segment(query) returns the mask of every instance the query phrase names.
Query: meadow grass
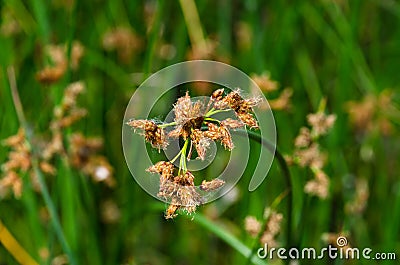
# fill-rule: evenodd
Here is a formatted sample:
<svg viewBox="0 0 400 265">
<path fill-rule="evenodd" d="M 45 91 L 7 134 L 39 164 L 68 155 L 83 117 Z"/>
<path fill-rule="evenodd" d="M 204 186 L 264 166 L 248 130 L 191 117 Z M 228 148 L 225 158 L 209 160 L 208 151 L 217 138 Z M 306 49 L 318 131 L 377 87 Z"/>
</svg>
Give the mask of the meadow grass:
<svg viewBox="0 0 400 265">
<path fill-rule="evenodd" d="M 278 138 L 277 148 L 285 155 L 293 154 L 295 139 L 301 127 L 306 126 L 308 114 L 317 112 L 322 98 L 326 99 L 326 113 L 336 114 L 336 122 L 331 131 L 319 141 L 322 150 L 328 154 L 324 169 L 330 179 L 329 194 L 326 200 L 304 193 L 304 185 L 314 176 L 310 169 L 290 165 L 291 196 L 285 196 L 274 208 L 283 214 L 283 224 L 276 240 L 280 246 L 316 247 L 321 248 L 326 245 L 327 233 L 345 233 L 352 246 L 371 248 L 375 251 L 400 253 L 400 165 L 399 103 L 400 63 L 400 3 L 391 0 L 311 1 L 200 1 L 36 1 L 6 0 L 1 4 L 2 26 L 0 37 L 0 140 L 16 134 L 20 127 L 25 127 L 33 153 L 41 154 L 42 143 L 52 138 L 49 123 L 53 118 L 53 107 L 61 104 L 65 89 L 70 82 L 83 81 L 87 91 L 78 97 L 77 104 L 87 110 L 87 116 L 63 131 L 65 146 L 70 149 L 69 138 L 78 131 L 89 137 L 101 137 L 105 144 L 100 152 L 112 166 L 116 185 L 112 187 L 95 181 L 79 169 L 72 167 L 64 155 L 57 155 L 52 161 L 57 171 L 56 176 L 42 175 L 37 161 L 32 163 L 42 191 L 36 191 L 28 172 L 22 173 L 23 187 L 21 198 L 16 199 L 12 193 L 0 197 L 0 222 L 37 264 L 54 264 L 66 254 L 71 264 L 279 264 L 281 261 L 263 261 L 249 255 L 253 249 L 262 246 L 244 230 L 244 220 L 249 214 L 263 221 L 264 207 L 269 207 L 288 187 L 279 163 L 275 159 L 267 178 L 257 190 L 250 193 L 247 189 L 261 146 L 255 141 L 251 143 L 252 156 L 245 173 L 236 188 L 237 197 L 232 200 L 224 198 L 199 208 L 193 216 L 181 215 L 172 220 L 165 220 L 162 213 L 168 206 L 152 198 L 135 182 L 126 165 L 121 146 L 121 132 L 125 108 L 136 87 L 150 74 L 174 63 L 197 57 L 227 62 L 248 74 L 269 72 L 272 79 L 279 82 L 281 88 L 292 87 L 291 110 L 274 112 Z M 368 95 L 376 98 L 387 89 L 393 90 L 392 108 L 385 110 L 385 104 L 376 106 L 384 114 L 377 114 L 368 120 L 375 128 L 354 129 L 346 107 L 349 101 L 360 101 Z M 41 84 L 36 78 L 38 71 L 53 64 L 44 51 L 48 44 L 65 44 L 67 65 L 64 75 L 53 84 Z M 139 40 L 130 57 L 104 48 L 103 39 L 106 32 L 117 27 L 131 28 Z M 367 203 L 365 209 L 357 213 L 346 210 L 346 205 L 355 199 L 357 182 L 364 179 L 369 187 L 369 197 L 357 204 Z M 18 248 L 6 248 L 9 241 L 1 229 L 0 264 L 17 264 Z M 10 66 L 15 69 L 16 85 L 27 124 L 18 117 L 13 98 L 9 72 Z M 69 67 L 73 54 L 73 43 L 76 39 L 84 46 L 84 54 L 76 71 Z M 217 42 L 216 48 L 207 55 L 192 54 L 204 39 Z M 388 117 L 393 129 L 388 135 L 377 127 L 381 116 Z M 345 261 L 335 260 L 328 264 L 372 264 L 364 260 Z M 11 148 L 1 146 L 0 163 L 6 161 Z M 118 213 L 111 212 L 111 220 L 106 213 L 108 202 L 112 202 Z M 10 20 L 19 26 L 8 34 L 5 29 Z M 317 261 L 300 261 L 300 264 L 326 264 L 327 260 Z M 191 25 L 192 12 L 198 12 L 199 22 Z M 161 107 L 158 116 L 172 109 L 172 105 Z M 156 161 L 158 153 L 149 151 Z M 204 171 L 203 176 L 212 175 L 211 171 Z M 387 261 L 382 264 L 397 264 L 396 261 Z M 268 96 L 275 98 L 279 92 L 274 92 Z M 130 49 L 135 42 L 127 42 Z M 292 216 L 288 224 L 288 210 Z"/>
</svg>

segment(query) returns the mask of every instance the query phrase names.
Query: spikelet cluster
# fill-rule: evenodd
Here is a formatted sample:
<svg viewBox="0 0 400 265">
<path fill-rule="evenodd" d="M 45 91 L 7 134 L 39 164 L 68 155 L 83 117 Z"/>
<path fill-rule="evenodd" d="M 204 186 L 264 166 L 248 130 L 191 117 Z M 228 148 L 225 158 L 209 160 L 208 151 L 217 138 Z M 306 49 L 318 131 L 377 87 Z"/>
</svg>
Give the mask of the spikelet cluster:
<svg viewBox="0 0 400 265">
<path fill-rule="evenodd" d="M 277 235 L 280 233 L 282 220 L 283 220 L 283 215 L 274 210 L 270 208 L 266 208 L 264 212 L 264 224 L 261 223 L 256 217 L 252 216 L 247 216 L 244 221 L 244 226 L 245 230 L 250 236 L 255 237 L 259 236 L 260 244 L 262 245 L 267 244 L 272 247 L 276 247 L 278 244 L 276 240 Z"/>
<path fill-rule="evenodd" d="M 337 117 L 334 114 L 328 115 L 321 110 L 317 112 L 307 115 L 307 121 L 310 127 L 302 127 L 294 142 L 295 148 L 293 155 L 287 158 L 288 162 L 297 164 L 301 167 L 306 167 L 310 169 L 313 174 L 314 178 L 306 183 L 304 190 L 308 194 L 314 195 L 323 199 L 327 198 L 329 191 L 329 178 L 323 170 L 327 159 L 327 155 L 321 151 L 320 145 L 318 141 L 320 137 L 326 135 L 333 126 Z"/>
<path fill-rule="evenodd" d="M 243 99 L 238 90 L 233 91 L 225 95 L 224 89 L 219 89 L 213 92 L 208 103 L 192 100 L 187 92 L 184 96 L 179 98 L 173 107 L 174 115 L 174 121 L 171 123 L 162 123 L 151 120 L 144 120 L 132 119 L 127 122 L 128 126 L 132 127 L 135 131 L 139 130 L 147 142 L 151 144 L 153 148 L 161 149 L 168 148 L 168 139 L 182 139 L 185 143 L 178 155 L 182 158 L 179 167 L 175 168 L 173 161 L 160 161 L 146 170 L 151 173 L 156 173 L 160 175 L 160 185 L 158 196 L 170 203 L 165 215 L 167 219 L 175 217 L 178 209 L 182 209 L 188 213 L 193 213 L 199 205 L 203 204 L 203 200 L 198 191 L 209 192 L 218 190 L 226 183 L 222 180 L 216 178 L 209 181 L 203 180 L 200 186 L 196 187 L 194 183 L 194 176 L 191 172 L 187 170 L 185 161 L 191 159 L 192 153 L 192 149 L 196 150 L 197 155 L 197 159 L 204 160 L 211 142 L 213 141 L 220 142 L 225 149 L 232 150 L 234 146 L 231 135 L 231 130 L 243 127 L 258 128 L 258 124 L 252 112 L 253 108 L 260 102 L 257 98 Z M 229 118 L 222 120 L 214 119 L 213 115 L 223 111 L 232 111 L 238 119 Z M 167 127 L 172 127 L 168 132 L 164 129 Z"/>
<path fill-rule="evenodd" d="M 57 172 L 55 165 L 56 157 L 63 157 L 67 163 L 87 175 L 92 177 L 95 182 L 102 182 L 111 187 L 115 185 L 115 181 L 113 177 L 113 168 L 105 157 L 98 154 L 102 146 L 102 141 L 98 138 L 86 138 L 79 132 L 66 133 L 74 130 L 70 127 L 87 115 L 86 109 L 79 107 L 77 103 L 78 96 L 85 91 L 85 85 L 81 82 L 76 82 L 66 86 L 61 102 L 53 108 L 53 116 L 49 124 L 50 131 L 51 135 L 50 140 L 38 137 L 33 144 L 28 141 L 25 130 L 20 128 L 17 134 L 10 137 L 2 141 L 2 144 L 10 149 L 8 156 L 8 160 L 2 164 L 3 175 L 0 179 L 0 197 L 6 196 L 11 189 L 15 197 L 20 199 L 23 189 L 23 183 L 22 178 L 27 174 L 31 179 L 31 185 L 35 191 L 40 191 L 40 187 L 38 181 L 33 161 L 36 160 L 40 171 L 45 174 L 55 176 Z M 41 152 L 33 152 L 39 149 Z"/>
</svg>

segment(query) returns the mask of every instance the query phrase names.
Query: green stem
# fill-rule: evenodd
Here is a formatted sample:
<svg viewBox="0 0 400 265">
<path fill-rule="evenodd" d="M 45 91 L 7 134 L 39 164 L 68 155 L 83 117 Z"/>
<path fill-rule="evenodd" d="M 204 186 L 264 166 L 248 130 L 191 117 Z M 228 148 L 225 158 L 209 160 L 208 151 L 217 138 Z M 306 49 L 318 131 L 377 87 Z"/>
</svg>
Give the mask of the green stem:
<svg viewBox="0 0 400 265">
<path fill-rule="evenodd" d="M 181 149 L 176 156 L 171 160 L 169 161 L 172 163 L 174 163 L 177 158 L 181 155 L 182 151 Z"/>
<path fill-rule="evenodd" d="M 191 140 L 187 139 L 186 138 L 184 145 L 181 150 L 180 153 L 180 163 L 179 167 L 178 176 L 180 175 L 182 169 L 184 175 L 187 171 L 186 162 L 186 153 L 189 141 Z"/>
<path fill-rule="evenodd" d="M 216 110 L 212 109 L 206 113 L 204 117 L 207 118 L 215 114 L 223 112 L 231 111 L 231 109 L 226 109 Z"/>
<path fill-rule="evenodd" d="M 207 118 L 204 119 L 204 121 L 210 121 L 217 122 L 219 125 L 220 121 L 219 120 L 212 118 L 207 117 Z"/>
<path fill-rule="evenodd" d="M 42 173 L 39 169 L 38 161 L 35 155 L 33 153 L 32 158 L 32 167 L 34 172 L 37 177 L 42 195 L 46 206 L 49 212 L 51 221 L 56 234 L 60 242 L 62 248 L 65 253 L 68 257 L 70 265 L 76 264 L 75 259 L 69 246 L 62 229 L 60 222 L 58 218 L 56 209 L 50 195 Z M 11 65 L 8 69 L 8 77 L 14 105 L 19 121 L 21 127 L 25 130 L 26 134 L 26 140 L 30 150 L 32 150 L 31 139 L 28 128 L 23 109 L 20 99 L 16 83 L 14 68 Z"/>
<path fill-rule="evenodd" d="M 289 169 L 285 159 L 279 150 L 275 146 L 275 145 L 271 143 L 260 135 L 252 131 L 242 130 L 236 130 L 242 136 L 247 136 L 251 139 L 257 142 L 262 144 L 265 148 L 271 152 L 275 152 L 275 157 L 276 157 L 284 177 L 285 183 L 288 189 L 287 222 L 287 238 L 286 238 L 288 246 L 292 246 L 292 206 L 293 202 L 292 185 L 292 181 Z"/>
<path fill-rule="evenodd" d="M 172 122 L 170 123 L 169 123 L 158 125 L 159 128 L 164 128 L 169 126 L 173 126 L 177 124 L 176 122 Z"/>
<path fill-rule="evenodd" d="M 184 211 L 180 210 L 183 216 L 205 228 L 205 229 L 214 234 L 219 238 L 245 257 L 248 257 L 251 253 L 251 249 L 242 242 L 227 230 L 219 224 L 206 218 L 205 216 L 200 213 L 196 213 L 195 215 L 187 214 Z M 156 211 L 164 210 L 165 206 L 161 203 L 157 202 L 155 203 L 151 203 L 149 209 Z M 260 259 L 254 255 L 251 260 L 253 264 L 258 265 L 267 265 L 268 263 L 264 260 Z"/>
<path fill-rule="evenodd" d="M 61 246 L 65 253 L 68 257 L 69 264 L 77 264 L 67 241 L 64 234 L 59 220 L 57 214 L 56 209 L 54 205 L 48 190 L 43 176 L 38 166 L 38 162 L 36 158 L 33 157 L 32 166 L 37 177 L 43 198 L 50 215 L 53 227 L 58 238 L 60 242 Z"/>
<path fill-rule="evenodd" d="M 194 218 L 190 215 L 183 215 L 188 218 L 192 218 L 194 222 L 195 222 L 216 235 L 222 240 L 233 248 L 245 257 L 251 257 L 250 260 L 253 264 L 260 265 L 266 265 L 267 262 L 257 257 L 258 256 L 251 255 L 253 251 L 238 239 L 219 225 L 209 220 L 201 214 L 197 213 Z"/>
</svg>

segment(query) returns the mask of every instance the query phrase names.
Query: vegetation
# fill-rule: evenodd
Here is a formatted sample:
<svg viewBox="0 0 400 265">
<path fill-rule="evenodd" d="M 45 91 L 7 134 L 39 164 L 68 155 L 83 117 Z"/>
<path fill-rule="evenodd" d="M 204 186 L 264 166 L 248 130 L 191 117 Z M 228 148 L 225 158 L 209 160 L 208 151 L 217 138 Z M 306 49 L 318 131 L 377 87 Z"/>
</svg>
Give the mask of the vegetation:
<svg viewBox="0 0 400 265">
<path fill-rule="evenodd" d="M 396 253 L 400 259 L 400 163 L 399 105 L 400 63 L 400 4 L 395 0 L 243 1 L 155 1 L 80 1 L 68 0 L 40 1 L 4 0 L 1 5 L 0 42 L 0 137 L 3 141 L 0 152 L 0 264 L 285 264 L 287 260 L 257 258 L 256 251 L 265 244 L 277 247 L 315 247 L 318 251 L 329 244 L 336 245 L 338 236 L 345 236 L 350 247 L 371 248 L 374 252 Z M 251 193 L 248 188 L 261 148 L 268 148 L 268 142 L 260 137 L 256 130 L 249 130 L 251 154 L 242 178 L 230 193 L 216 201 L 192 208 L 166 220 L 165 211 L 171 206 L 148 195 L 135 181 L 127 167 L 122 150 L 121 131 L 125 109 L 136 88 L 152 73 L 178 62 L 195 59 L 206 59 L 224 62 L 236 67 L 252 77 L 264 93 L 274 114 L 277 131 L 277 151 L 273 165 L 262 185 Z M 209 95 L 222 87 L 199 82 L 179 86 L 164 96 L 152 111 L 151 117 L 131 117 L 136 118 L 163 119 L 173 108 L 173 103 L 188 91 L 191 96 Z M 372 264 L 367 260 L 298 260 L 299 264 Z M 148 144 L 148 153 L 154 162 L 163 160 L 164 156 Z M 199 181 L 216 179 L 215 171 L 203 169 Z M 228 160 L 229 155 L 222 146 L 217 155 L 221 164 Z M 381 264 L 398 264 L 396 260 L 386 260 Z M 186 173 L 185 159 L 179 159 Z"/>
</svg>

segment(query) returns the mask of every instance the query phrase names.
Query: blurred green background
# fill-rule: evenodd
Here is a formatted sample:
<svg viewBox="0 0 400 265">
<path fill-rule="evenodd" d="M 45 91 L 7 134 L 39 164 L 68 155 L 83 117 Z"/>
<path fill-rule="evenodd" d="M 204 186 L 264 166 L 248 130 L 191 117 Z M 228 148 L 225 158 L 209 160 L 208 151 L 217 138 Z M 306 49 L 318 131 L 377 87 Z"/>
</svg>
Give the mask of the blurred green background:
<svg viewBox="0 0 400 265">
<path fill-rule="evenodd" d="M 248 169 L 232 194 L 213 203 L 200 207 L 195 215 L 187 217 L 183 214 L 172 220 L 165 220 L 163 212 L 167 207 L 144 192 L 129 173 L 122 153 L 121 130 L 125 108 L 136 87 L 150 74 L 175 63 L 192 59 L 208 59 L 226 62 L 250 75 L 267 74 L 279 83 L 279 89 L 265 94 L 268 99 L 277 99 L 284 88 L 289 87 L 293 90 L 289 108 L 274 110 L 279 150 L 286 155 L 294 154 L 294 140 L 302 126 L 307 126 L 307 114 L 317 112 L 321 99 L 326 98 L 326 113 L 336 114 L 336 123 L 328 135 L 320 140 L 321 149 L 327 154 L 324 170 L 330 178 L 329 196 L 323 199 L 304 193 L 304 184 L 312 178 L 310 169 L 290 165 L 293 201 L 289 210 L 287 196 L 275 207 L 283 216 L 280 232 L 276 239 L 279 246 L 325 247 L 332 235 L 345 234 L 351 246 L 372 248 L 374 252 L 397 252 L 397 261 L 340 260 L 299 261 L 291 264 L 397 264 L 400 253 L 400 137 L 399 133 L 400 2 L 395 0 L 241 1 L 188 1 L 83 1 L 65 0 L 39 1 L 3 0 L 1 4 L 0 58 L 0 140 L 16 134 L 21 125 L 17 115 L 10 87 L 14 68 L 17 88 L 27 122 L 26 126 L 28 138 L 33 153 L 39 156 L 54 134 L 49 125 L 56 116 L 52 109 L 62 104 L 67 85 L 80 80 L 86 85 L 86 91 L 77 97 L 76 105 L 87 110 L 88 115 L 61 131 L 65 153 L 56 154 L 49 162 L 55 167 L 56 174 L 42 174 L 49 198 L 32 182 L 31 169 L 16 171 L 23 184 L 21 196 L 16 196 L 4 182 L 0 182 L 0 264 L 17 264 L 21 249 L 12 244 L 5 231 L 9 231 L 12 236 L 37 264 L 207 264 L 250 264 L 238 246 L 243 243 L 247 251 L 261 245 L 245 231 L 244 220 L 249 214 L 262 221 L 263 212 L 287 187 L 278 164 L 274 162 L 267 178 L 259 189 L 250 193 L 247 188 L 260 146 L 252 142 L 253 156 Z M 86 137 L 99 137 L 103 142 L 102 149 L 95 148 L 97 162 L 112 167 L 114 186 L 90 176 L 91 170 L 71 165 L 70 156 L 74 148 L 70 140 L 79 131 Z M 193 95 L 208 94 L 214 87 L 200 85 L 188 87 Z M 11 148 L 6 146 L 0 146 L 0 162 L 7 163 Z M 62 228 L 57 229 L 49 204 L 49 200 Z M 293 213 L 292 223 L 288 225 L 287 210 Z M 360 207 L 358 211 L 348 210 L 350 203 Z M 265 260 L 269 264 L 281 264 L 287 261 Z M 7 177 L 4 165 L 0 179 Z M 288 232 L 292 242 L 287 242 Z M 70 254 L 68 263 L 65 254 Z"/>
</svg>

